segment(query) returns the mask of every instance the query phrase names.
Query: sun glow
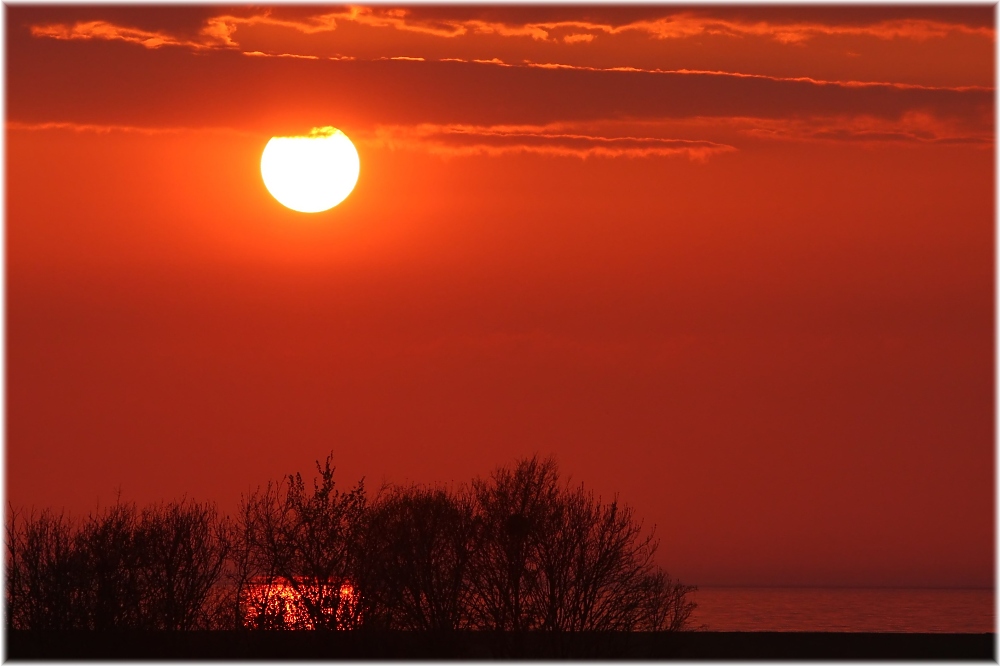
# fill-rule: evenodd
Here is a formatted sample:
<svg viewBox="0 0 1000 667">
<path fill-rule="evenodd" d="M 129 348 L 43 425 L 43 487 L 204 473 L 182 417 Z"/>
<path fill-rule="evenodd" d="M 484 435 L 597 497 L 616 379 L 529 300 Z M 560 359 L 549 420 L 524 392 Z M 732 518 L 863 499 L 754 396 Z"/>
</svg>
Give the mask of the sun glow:
<svg viewBox="0 0 1000 667">
<path fill-rule="evenodd" d="M 324 618 L 323 626 L 339 629 L 350 629 L 356 624 L 358 596 L 353 585 L 349 583 L 318 582 L 304 578 L 296 578 L 294 582 L 279 578 L 273 581 L 259 580 L 252 582 L 244 589 L 242 597 L 243 622 L 246 627 L 258 629 L 316 630 L 314 615 L 318 614 Z"/>
<path fill-rule="evenodd" d="M 272 137 L 266 145 L 261 158 L 261 172 L 265 186 L 275 199 L 287 208 L 304 213 L 314 213 L 327 210 L 342 202 L 352 191 L 358 179 L 360 168 L 360 160 L 356 149 L 348 137 L 338 129 L 329 127 L 315 128 L 307 136 Z"/>
</svg>

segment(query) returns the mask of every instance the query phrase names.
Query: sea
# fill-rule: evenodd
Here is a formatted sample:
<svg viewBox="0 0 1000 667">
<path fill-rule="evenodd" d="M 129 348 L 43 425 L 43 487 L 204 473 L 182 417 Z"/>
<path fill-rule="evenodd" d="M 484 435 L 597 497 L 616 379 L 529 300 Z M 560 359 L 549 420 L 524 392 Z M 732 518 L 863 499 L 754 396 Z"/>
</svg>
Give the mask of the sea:
<svg viewBox="0 0 1000 667">
<path fill-rule="evenodd" d="M 692 596 L 698 606 L 690 620 L 690 629 L 699 630 L 741 632 L 765 631 L 938 633 L 995 633 L 995 594 L 993 589 L 807 588 L 699 588 Z"/>
</svg>

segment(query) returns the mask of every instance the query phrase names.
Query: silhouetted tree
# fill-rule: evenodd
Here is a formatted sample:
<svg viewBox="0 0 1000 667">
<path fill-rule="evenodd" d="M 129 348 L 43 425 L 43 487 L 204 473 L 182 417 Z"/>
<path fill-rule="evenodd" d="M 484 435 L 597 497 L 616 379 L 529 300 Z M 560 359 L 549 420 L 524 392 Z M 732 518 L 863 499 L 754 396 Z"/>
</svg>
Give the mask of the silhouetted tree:
<svg viewBox="0 0 1000 667">
<path fill-rule="evenodd" d="M 87 629 L 92 630 L 137 629 L 180 630 L 212 627 L 210 599 L 215 592 L 228 547 L 225 522 L 219 521 L 214 507 L 195 503 L 173 503 L 137 512 L 134 505 L 121 502 L 87 517 L 78 526 L 62 515 L 45 512 L 25 517 L 11 510 L 7 526 L 7 594 L 8 626 L 17 629 Z"/>
<path fill-rule="evenodd" d="M 355 629 L 363 627 L 403 630 L 599 631 L 674 630 L 684 628 L 695 606 L 689 595 L 694 589 L 670 578 L 655 562 L 657 540 L 616 497 L 606 503 L 584 488 L 561 484 L 555 461 L 531 457 L 458 489 L 407 487 L 384 488 L 369 504 L 363 482 L 344 492 L 336 487 L 332 457 L 328 457 L 310 486 L 296 473 L 245 496 L 236 520 L 219 517 L 213 505 L 184 501 L 148 507 L 141 511 L 121 501 L 78 522 L 46 510 L 37 515 L 9 510 L 6 531 L 6 607 L 8 628 L 30 630 L 83 629 Z"/>
<path fill-rule="evenodd" d="M 293 628 L 306 627 L 317 629 L 349 629 L 360 625 L 357 600 L 360 594 L 351 578 L 352 551 L 356 548 L 366 504 L 363 480 L 353 489 L 345 493 L 336 488 L 331 457 L 327 457 L 325 464 L 316 463 L 319 476 L 308 491 L 301 473 L 291 474 L 282 480 L 252 494 L 245 502 L 245 529 L 248 534 L 249 560 L 258 585 L 254 590 L 266 597 L 253 605 L 260 611 L 263 627 L 274 629 L 287 627 L 289 616 L 294 618 Z M 271 604 L 271 597 L 288 588 L 295 594 L 291 599 L 284 597 L 284 604 L 292 604 L 296 607 L 291 615 L 277 610 L 279 606 Z"/>
<path fill-rule="evenodd" d="M 143 627 L 145 618 L 141 612 L 140 544 L 137 540 L 138 516 L 134 505 L 120 502 L 85 519 L 74 540 L 74 549 L 81 564 L 79 581 L 84 617 L 83 628 L 95 630 L 127 629 Z"/>
<path fill-rule="evenodd" d="M 455 495 L 442 488 L 411 488 L 394 488 L 374 503 L 367 514 L 360 549 L 361 558 L 355 568 L 358 584 L 367 602 L 366 613 L 385 627 L 403 630 L 451 630 L 468 627 L 469 587 L 468 575 L 470 558 L 476 549 L 476 531 L 470 499 L 464 494 Z"/>
<path fill-rule="evenodd" d="M 259 492 L 242 497 L 237 518 L 230 525 L 230 544 L 229 557 L 225 563 L 223 575 L 229 595 L 221 597 L 219 605 L 216 610 L 215 623 L 219 628 L 234 629 L 243 628 L 250 620 L 253 627 L 257 627 L 262 619 L 249 619 L 247 606 L 254 594 L 251 582 L 272 580 L 278 575 L 266 572 L 267 560 L 255 545 L 256 525 L 256 499 L 260 496 Z"/>
<path fill-rule="evenodd" d="M 540 556 L 544 578 L 547 603 L 545 620 L 542 627 L 561 630 L 612 630 L 621 631 L 662 629 L 671 609 L 663 609 L 665 591 L 681 592 L 675 583 L 656 566 L 653 559 L 657 546 L 652 532 L 643 535 L 642 525 L 634 519 L 634 511 L 615 500 L 605 504 L 580 488 L 563 494 L 556 516 L 558 523 L 550 540 L 544 543 Z M 683 625 L 683 620 L 671 618 L 675 625 Z"/>
<path fill-rule="evenodd" d="M 75 551 L 72 526 L 65 515 L 46 510 L 37 516 L 32 513 L 26 516 L 10 507 L 6 528 L 6 574 L 5 589 L 6 616 L 8 627 L 15 629 L 62 630 L 78 627 L 81 620 L 76 616 L 80 610 L 79 562 Z"/>
<path fill-rule="evenodd" d="M 164 630 L 209 629 L 212 625 L 213 608 L 209 600 L 220 579 L 222 568 L 230 549 L 228 521 L 220 520 L 214 506 L 184 501 L 145 509 L 141 515 L 137 532 L 138 559 L 143 603 L 144 626 Z"/>
<path fill-rule="evenodd" d="M 688 586 L 670 578 L 665 572 L 658 570 L 644 580 L 643 584 L 646 590 L 643 600 L 644 622 L 639 629 L 651 631 L 678 631 L 686 627 L 697 605 L 689 595 L 697 590 L 695 586 Z"/>
<path fill-rule="evenodd" d="M 521 462 L 512 469 L 499 467 L 488 480 L 478 479 L 473 482 L 474 510 L 478 528 L 477 548 L 473 555 L 471 583 L 473 606 L 470 610 L 475 626 L 493 630 L 520 631 L 540 628 L 544 615 L 540 555 L 543 548 L 542 541 L 551 539 L 551 531 L 557 524 L 556 515 L 559 501 L 558 476 L 554 462 L 534 459 Z"/>
<path fill-rule="evenodd" d="M 631 508 L 614 500 L 606 504 L 582 488 L 561 488 L 556 462 L 535 457 L 495 471 L 491 477 L 474 481 L 475 514 L 480 530 L 472 571 L 474 614 L 481 627 L 504 630 L 618 631 L 680 629 L 695 607 L 686 597 L 693 589 L 673 581 L 654 564 L 657 543 L 651 532 L 645 535 Z"/>
</svg>

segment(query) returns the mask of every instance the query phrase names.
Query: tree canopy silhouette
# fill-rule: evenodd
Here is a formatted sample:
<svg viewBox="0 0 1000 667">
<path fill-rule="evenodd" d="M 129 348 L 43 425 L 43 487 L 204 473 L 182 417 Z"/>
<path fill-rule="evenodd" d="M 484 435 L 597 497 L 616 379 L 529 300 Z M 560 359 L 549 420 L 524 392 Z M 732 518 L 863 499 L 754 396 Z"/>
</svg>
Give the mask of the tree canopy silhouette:
<svg viewBox="0 0 1000 667">
<path fill-rule="evenodd" d="M 583 486 L 561 482 L 556 461 L 533 456 L 457 487 L 386 486 L 369 499 L 363 481 L 346 490 L 337 486 L 330 456 L 309 483 L 299 474 L 290 474 L 244 496 L 236 518 L 220 517 L 213 505 L 183 500 L 138 510 L 122 501 L 79 522 L 47 509 L 38 514 L 9 510 L 7 525 L 6 605 L 8 627 L 15 629 L 150 629 L 351 630 L 360 628 L 415 631 L 670 631 L 684 629 L 695 606 L 689 595 L 694 589 L 673 579 L 655 563 L 658 540 L 617 497 L 604 501 Z"/>
<path fill-rule="evenodd" d="M 9 511 L 6 530 L 6 615 L 8 627 L 15 629 L 65 630 L 70 629 L 104 630 L 121 629 L 175 630 L 210 629 L 218 614 L 213 607 L 220 592 L 217 586 L 230 549 L 229 521 L 218 517 L 214 506 L 184 501 L 149 507 L 138 513 L 134 505 L 119 502 L 77 523 L 48 509 L 37 515 Z"/>
</svg>

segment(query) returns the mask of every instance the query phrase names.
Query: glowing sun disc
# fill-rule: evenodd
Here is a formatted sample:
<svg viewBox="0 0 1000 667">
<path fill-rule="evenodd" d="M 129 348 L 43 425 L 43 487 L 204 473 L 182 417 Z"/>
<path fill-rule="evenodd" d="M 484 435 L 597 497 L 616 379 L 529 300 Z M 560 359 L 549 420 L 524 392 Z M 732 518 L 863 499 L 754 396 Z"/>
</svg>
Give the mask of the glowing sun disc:
<svg viewBox="0 0 1000 667">
<path fill-rule="evenodd" d="M 304 213 L 314 213 L 327 210 L 342 202 L 353 191 L 359 175 L 360 165 L 358 153 L 351 141 L 344 133 L 333 127 L 314 128 L 307 136 L 271 137 L 264 149 L 261 159 L 261 172 L 265 186 L 272 196 L 285 207 Z"/>
</svg>

